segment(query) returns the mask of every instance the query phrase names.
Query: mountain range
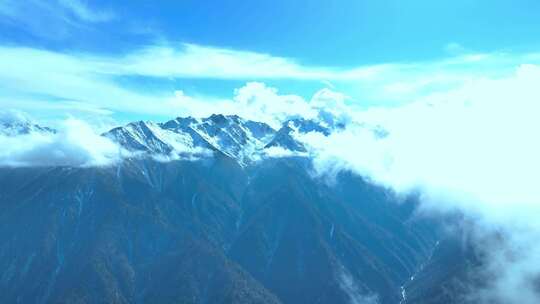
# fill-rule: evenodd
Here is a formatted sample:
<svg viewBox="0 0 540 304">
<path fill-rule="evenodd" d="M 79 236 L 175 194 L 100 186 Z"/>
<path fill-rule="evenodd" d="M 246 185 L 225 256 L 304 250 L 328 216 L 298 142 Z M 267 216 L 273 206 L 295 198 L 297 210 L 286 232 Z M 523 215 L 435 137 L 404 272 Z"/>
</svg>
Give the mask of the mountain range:
<svg viewBox="0 0 540 304">
<path fill-rule="evenodd" d="M 277 147 L 293 152 L 306 152 L 306 148 L 300 141 L 296 140 L 294 135 L 299 133 L 318 132 L 328 135 L 332 127 L 320 122 L 300 118 L 289 120 L 282 125 L 280 129 L 275 130 L 266 123 L 243 119 L 235 115 L 226 116 L 220 114 L 201 119 L 191 118 L 179 118 L 163 123 L 158 123 L 141 121 L 130 123 L 125 126 L 114 128 L 103 135 L 118 143 L 129 151 L 138 152 L 143 152 L 151 154 L 169 155 L 174 152 L 182 154 L 197 154 L 205 151 L 222 154 L 234 159 L 241 165 L 247 165 L 268 148 Z"/>
<path fill-rule="evenodd" d="M 293 118 L 276 129 L 265 123 L 218 114 L 205 118 L 178 118 L 162 123 L 139 121 L 112 129 L 101 135 L 119 145 L 125 156 L 121 161 L 105 166 L 7 166 L 0 168 L 0 277 L 0 303 L 356 303 L 459 303 L 470 264 L 479 263 L 470 250 L 444 233 L 440 219 L 421 217 L 415 213 L 420 200 L 414 195 L 403 198 L 351 172 L 342 171 L 333 180 L 314 174 L 308 148 L 298 137 L 313 131 L 326 136 L 344 127 L 315 119 Z M 36 132 L 55 135 L 56 130 L 26 122 L 0 125 L 3 136 L 14 136 Z"/>
</svg>

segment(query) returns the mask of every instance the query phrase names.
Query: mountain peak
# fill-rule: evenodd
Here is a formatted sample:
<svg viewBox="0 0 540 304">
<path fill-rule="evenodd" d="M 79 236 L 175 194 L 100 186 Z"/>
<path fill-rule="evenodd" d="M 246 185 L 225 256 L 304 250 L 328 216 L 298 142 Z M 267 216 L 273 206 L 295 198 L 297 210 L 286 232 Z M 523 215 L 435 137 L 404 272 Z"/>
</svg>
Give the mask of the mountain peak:
<svg viewBox="0 0 540 304">
<path fill-rule="evenodd" d="M 332 129 L 322 122 L 312 119 L 296 118 L 286 121 L 279 130 L 275 130 L 266 123 L 245 119 L 237 115 L 214 114 L 205 118 L 181 117 L 162 123 L 157 123 L 140 121 L 131 123 L 123 127 L 116 128 L 105 134 L 129 150 L 140 151 L 155 154 L 167 154 L 179 151 L 183 152 L 196 151 L 203 149 L 220 152 L 238 161 L 241 165 L 252 162 L 256 155 L 268 148 L 278 147 L 297 152 L 304 152 L 308 151 L 297 135 L 313 132 L 319 132 L 326 136 L 330 134 Z"/>
<path fill-rule="evenodd" d="M 225 115 L 221 114 L 212 114 L 211 116 L 206 119 L 216 123 L 221 124 L 228 122 L 227 116 L 226 118 Z"/>
<path fill-rule="evenodd" d="M 43 134 L 50 133 L 56 133 L 56 130 L 46 127 L 41 126 L 36 123 L 22 113 L 10 111 L 0 113 L 0 135 L 8 136 L 12 136 L 23 135 L 34 133 L 39 133 Z"/>
<path fill-rule="evenodd" d="M 246 121 L 246 120 L 241 117 L 237 115 L 232 115 L 216 114 L 212 114 L 212 115 L 208 117 L 203 119 L 204 122 L 210 122 L 214 123 L 218 125 L 233 124 L 240 124 Z"/>
<path fill-rule="evenodd" d="M 167 154 L 177 152 L 199 151 L 205 149 L 221 152 L 235 159 L 242 164 L 248 162 L 251 155 L 265 146 L 277 132 L 265 123 L 242 119 L 237 115 L 214 114 L 206 118 L 199 119 L 191 117 L 179 117 L 163 123 L 157 123 L 140 121 L 131 123 L 111 130 L 103 135 L 110 138 L 129 150 L 145 152 L 153 154 Z"/>
</svg>

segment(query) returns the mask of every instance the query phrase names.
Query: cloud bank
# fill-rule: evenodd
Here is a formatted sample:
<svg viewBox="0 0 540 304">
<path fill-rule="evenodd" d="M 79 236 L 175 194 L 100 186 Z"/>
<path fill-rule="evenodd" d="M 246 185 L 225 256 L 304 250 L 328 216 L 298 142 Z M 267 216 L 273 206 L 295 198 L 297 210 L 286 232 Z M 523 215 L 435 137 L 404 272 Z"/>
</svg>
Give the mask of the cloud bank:
<svg viewBox="0 0 540 304">
<path fill-rule="evenodd" d="M 328 89 L 319 90 L 309 101 L 295 95 L 280 95 L 278 91 L 261 83 L 250 83 L 237 91 L 233 100 L 215 104 L 212 111 L 244 115 L 248 118 L 267 122 L 274 126 L 286 119 L 301 116 L 344 126 L 328 136 L 315 132 L 296 135 L 308 148 L 308 154 L 313 160 L 315 170 L 319 176 L 331 177 L 344 170 L 359 174 L 371 182 L 385 187 L 399 194 L 420 193 L 423 212 L 448 213 L 460 212 L 475 223 L 470 232 L 476 244 L 490 244 L 484 248 L 478 248 L 487 257 L 481 275 L 489 277 L 486 287 L 469 295 L 472 301 L 478 303 L 536 303 L 540 301 L 537 283 L 540 277 L 540 246 L 536 244 L 540 236 L 540 188 L 537 184 L 540 179 L 540 143 L 537 138 L 540 127 L 540 89 L 537 84 L 540 77 L 540 66 L 531 64 L 516 65 L 511 72 L 496 76 L 471 74 L 457 86 L 422 94 L 413 102 L 402 105 L 361 109 L 351 107 L 348 96 Z M 287 157 L 295 154 L 283 149 L 268 150 L 267 157 Z M 489 241 L 495 236 L 502 239 L 501 243 Z M 204 106 L 192 99 L 184 105 L 196 104 Z"/>
<path fill-rule="evenodd" d="M 57 133 L 34 132 L 15 136 L 0 135 L 0 146 L 4 147 L 0 150 L 0 166 L 16 167 L 27 166 L 99 166 L 110 165 L 118 161 L 122 158 L 122 154 L 128 154 L 117 145 L 106 138 L 96 134 L 92 128 L 85 123 L 81 121 L 73 119 L 68 119 L 62 123 L 61 127 Z"/>
<path fill-rule="evenodd" d="M 311 149 L 316 171 L 321 175 L 333 175 L 343 170 L 355 172 L 373 182 L 405 195 L 413 191 L 420 191 L 424 210 L 440 212 L 459 211 L 475 221 L 475 243 L 485 243 L 486 236 L 500 235 L 503 240 L 502 245 L 480 248 L 487 257 L 487 264 L 483 271 L 490 279 L 485 290 L 477 290 L 470 295 L 475 302 L 492 303 L 539 303 L 540 295 L 537 284 L 540 277 L 540 246 L 537 241 L 540 237 L 540 188 L 537 183 L 540 178 L 540 143 L 538 139 L 540 104 L 540 90 L 537 84 L 540 77 L 540 66 L 520 65 L 511 76 L 497 79 L 481 78 L 471 80 L 461 87 L 447 92 L 429 95 L 411 104 L 392 108 L 371 109 L 356 114 L 357 120 L 346 128 L 327 137 L 317 133 L 307 134 L 302 139 Z M 383 128 L 386 136 L 378 136 L 373 128 Z"/>
<path fill-rule="evenodd" d="M 540 92 L 536 84 L 540 76 L 540 66 L 524 65 L 518 68 L 512 77 L 501 79 L 479 79 L 471 82 L 459 89 L 426 97 L 414 103 L 394 108 L 374 108 L 356 113 L 356 123 L 327 137 L 317 134 L 308 134 L 304 140 L 313 148 L 317 167 L 320 171 L 330 170 L 334 166 L 343 167 L 371 177 L 373 181 L 392 188 L 401 193 L 420 187 L 435 196 L 440 191 L 457 194 L 480 203 L 498 206 L 489 217 L 503 220 L 507 215 L 525 217 L 528 213 L 520 214 L 524 208 L 535 207 L 539 205 L 540 189 L 535 185 L 540 175 L 540 162 L 537 157 L 540 152 L 540 143 L 536 139 L 540 124 L 537 115 L 540 111 Z M 385 129 L 387 135 L 382 137 L 366 125 Z M 482 205 L 480 209 L 485 210 L 488 205 Z"/>
</svg>

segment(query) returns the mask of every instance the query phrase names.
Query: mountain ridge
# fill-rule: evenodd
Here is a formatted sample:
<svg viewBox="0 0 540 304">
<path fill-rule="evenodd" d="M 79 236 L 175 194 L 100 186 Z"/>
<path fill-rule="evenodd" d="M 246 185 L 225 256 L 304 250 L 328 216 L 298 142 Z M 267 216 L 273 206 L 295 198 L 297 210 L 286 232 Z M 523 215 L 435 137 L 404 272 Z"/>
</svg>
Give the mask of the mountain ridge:
<svg viewBox="0 0 540 304">
<path fill-rule="evenodd" d="M 417 197 L 398 199 L 393 193 L 349 172 L 339 172 L 332 183 L 313 173 L 313 164 L 300 137 L 312 131 L 327 136 L 341 129 L 315 120 L 295 118 L 286 121 L 277 130 L 264 123 L 247 120 L 237 116 L 213 115 L 205 118 L 181 117 L 160 123 L 137 120 L 101 134 L 134 154 L 106 166 L 48 166 L 0 168 L 0 238 L 9 250 L 0 250 L 0 267 L 7 270 L 0 278 L 0 290 L 11 290 L 0 297 L 2 302 L 71 303 L 144 303 L 150 301 L 165 303 L 338 303 L 413 303 L 419 288 L 433 288 L 426 284 L 417 285 L 410 280 L 430 258 L 443 234 L 440 225 L 432 220 L 416 216 Z M 276 147 L 292 153 L 279 157 L 258 157 Z M 163 160 L 155 156 L 175 153 L 187 156 Z M 25 230 L 16 229 L 18 223 L 27 223 Z M 48 284 L 37 284 L 31 277 L 35 277 Z M 405 299 L 408 289 L 411 301 Z"/>
<path fill-rule="evenodd" d="M 128 150 L 141 152 L 163 154 L 167 155 L 174 152 L 185 153 L 192 151 L 196 154 L 201 153 L 205 150 L 218 151 L 237 160 L 240 164 L 245 165 L 252 163 L 256 154 L 264 153 L 265 148 L 278 147 L 295 152 L 306 152 L 306 148 L 294 135 L 298 133 L 318 132 L 326 136 L 331 132 L 329 128 L 314 120 L 298 119 L 291 119 L 284 122 L 278 131 L 265 123 L 244 119 L 236 115 L 228 115 L 214 114 L 206 118 L 180 117 L 161 123 L 156 123 L 149 121 L 132 122 L 124 126 L 114 128 L 102 134 Z"/>
</svg>

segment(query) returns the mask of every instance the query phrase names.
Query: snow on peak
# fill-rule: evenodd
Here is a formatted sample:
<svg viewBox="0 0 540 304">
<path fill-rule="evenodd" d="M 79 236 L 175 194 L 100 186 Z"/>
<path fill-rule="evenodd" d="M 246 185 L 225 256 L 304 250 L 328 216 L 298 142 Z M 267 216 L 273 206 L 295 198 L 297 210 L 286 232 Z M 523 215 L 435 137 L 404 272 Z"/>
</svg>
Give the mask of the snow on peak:
<svg viewBox="0 0 540 304">
<path fill-rule="evenodd" d="M 52 129 L 47 127 L 43 127 L 37 124 L 24 114 L 20 112 L 16 111 L 0 111 L 0 135 L 8 136 L 12 136 L 23 135 L 34 133 L 56 133 L 56 131 Z"/>
<path fill-rule="evenodd" d="M 130 151 L 151 153 L 150 154 L 168 155 L 172 153 L 179 154 L 194 154 L 201 153 L 203 148 L 209 148 L 201 144 L 188 132 L 184 132 L 183 127 L 179 125 L 174 126 L 169 129 L 165 128 L 160 124 L 148 121 L 139 121 L 130 123 L 125 126 L 115 128 L 104 134 L 107 137 L 115 141 Z"/>
<path fill-rule="evenodd" d="M 208 117 L 202 120 L 200 124 L 195 125 L 194 129 L 217 149 L 230 156 L 237 159 L 243 163 L 248 160 L 249 156 L 258 150 L 263 148 L 275 133 L 274 129 L 264 123 L 246 120 L 236 115 L 223 115 L 219 114 Z"/>
<path fill-rule="evenodd" d="M 163 123 L 145 122 L 141 121 L 131 123 L 127 125 L 113 129 L 104 135 L 114 140 L 127 149 L 133 151 L 138 151 L 153 154 L 168 155 L 172 153 L 199 153 L 203 151 L 221 153 L 237 160 L 242 166 L 258 159 L 267 151 L 282 150 L 294 153 L 304 153 L 308 151 L 300 139 L 300 135 L 312 132 L 317 132 L 327 136 L 332 132 L 332 128 L 323 122 L 311 119 L 296 118 L 286 121 L 278 131 L 274 129 L 265 123 L 245 119 L 236 115 L 229 115 L 215 114 L 205 118 L 179 117 Z M 279 155 L 288 155 L 288 153 L 279 153 Z"/>
<path fill-rule="evenodd" d="M 181 117 L 162 123 L 145 122 L 141 121 L 128 124 L 111 130 L 104 135 L 119 143 L 128 150 L 165 155 L 173 153 L 198 153 L 203 150 L 210 151 L 218 151 L 228 156 L 236 159 L 242 164 L 247 163 L 251 154 L 263 148 L 272 138 L 276 132 L 271 127 L 264 123 L 247 120 L 235 115 L 227 115 L 216 114 L 209 117 L 201 119 L 190 117 L 183 118 Z"/>
</svg>

